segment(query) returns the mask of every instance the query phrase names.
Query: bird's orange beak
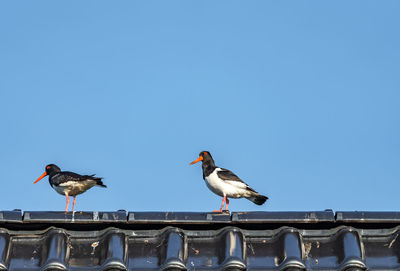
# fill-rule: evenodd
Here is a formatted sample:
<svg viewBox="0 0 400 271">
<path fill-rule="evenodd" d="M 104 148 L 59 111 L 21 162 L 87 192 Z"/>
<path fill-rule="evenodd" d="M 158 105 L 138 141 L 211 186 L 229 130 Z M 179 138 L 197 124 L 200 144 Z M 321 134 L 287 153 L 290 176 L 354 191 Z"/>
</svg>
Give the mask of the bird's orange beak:
<svg viewBox="0 0 400 271">
<path fill-rule="evenodd" d="M 46 176 L 47 176 L 47 172 L 45 172 L 33 183 L 35 184 L 36 183 Z"/>
<path fill-rule="evenodd" d="M 199 156 L 198 159 L 195 160 L 190 163 L 190 165 L 192 165 L 198 162 L 203 160 L 203 157 L 201 156 Z"/>
</svg>

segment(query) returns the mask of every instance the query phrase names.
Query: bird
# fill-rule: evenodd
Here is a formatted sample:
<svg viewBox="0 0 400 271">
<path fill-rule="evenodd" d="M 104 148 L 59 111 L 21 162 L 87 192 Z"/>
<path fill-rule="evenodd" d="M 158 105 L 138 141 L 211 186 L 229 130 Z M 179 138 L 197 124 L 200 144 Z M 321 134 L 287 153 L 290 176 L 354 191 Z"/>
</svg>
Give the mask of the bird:
<svg viewBox="0 0 400 271">
<path fill-rule="evenodd" d="M 207 186 L 211 191 L 220 196 L 223 197 L 221 206 L 219 210 L 215 210 L 212 212 L 223 212 L 223 208 L 225 203 L 226 203 L 225 211 L 229 212 L 228 208 L 229 204 L 229 198 L 245 198 L 249 200 L 258 205 L 264 204 L 268 198 L 268 197 L 260 194 L 253 189 L 247 184 L 232 172 L 230 170 L 222 168 L 216 166 L 214 161 L 209 151 L 202 151 L 197 159 L 191 162 L 190 165 L 192 165 L 202 160 L 203 179 L 205 180 Z"/>
<path fill-rule="evenodd" d="M 72 211 L 73 213 L 76 201 L 76 196 L 86 191 L 96 185 L 106 188 L 107 186 L 103 184 L 101 177 L 95 177 L 94 178 L 95 174 L 91 175 L 82 175 L 72 172 L 66 171 L 62 171 L 57 165 L 53 164 L 49 164 L 45 166 L 45 171 L 34 183 L 34 184 L 38 182 L 46 176 L 49 176 L 49 182 L 52 188 L 58 193 L 66 196 L 66 203 L 65 212 L 68 213 L 68 206 L 70 201 L 69 196 L 73 196 L 74 197 Z"/>
</svg>

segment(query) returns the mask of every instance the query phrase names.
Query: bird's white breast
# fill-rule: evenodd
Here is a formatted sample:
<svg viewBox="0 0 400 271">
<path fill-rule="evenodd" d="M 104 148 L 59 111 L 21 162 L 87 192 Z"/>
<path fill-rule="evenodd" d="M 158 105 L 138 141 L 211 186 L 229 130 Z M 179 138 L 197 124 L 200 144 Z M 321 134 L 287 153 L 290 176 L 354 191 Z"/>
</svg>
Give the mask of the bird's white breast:
<svg viewBox="0 0 400 271">
<path fill-rule="evenodd" d="M 205 177 L 205 182 L 209 189 L 215 193 L 220 196 L 224 196 L 225 195 L 232 198 L 239 198 L 244 196 L 243 193 L 245 189 L 246 185 L 246 184 L 240 182 L 227 180 L 222 180 L 222 179 L 218 177 L 217 172 L 223 170 L 220 168 L 216 168 L 209 176 Z"/>
<path fill-rule="evenodd" d="M 64 186 L 60 186 L 52 185 L 52 188 L 58 193 L 62 195 L 65 195 L 66 189 L 66 187 Z"/>
</svg>

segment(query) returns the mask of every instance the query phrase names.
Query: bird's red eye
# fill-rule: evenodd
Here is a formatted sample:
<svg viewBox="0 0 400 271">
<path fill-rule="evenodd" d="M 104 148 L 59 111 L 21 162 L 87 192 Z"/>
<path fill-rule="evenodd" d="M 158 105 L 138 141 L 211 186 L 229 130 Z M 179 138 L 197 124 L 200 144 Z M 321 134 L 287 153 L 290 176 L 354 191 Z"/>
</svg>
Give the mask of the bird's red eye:
<svg viewBox="0 0 400 271">
<path fill-rule="evenodd" d="M 47 166 L 46 169 L 50 169 L 50 166 Z"/>
<path fill-rule="evenodd" d="M 208 154 L 205 152 L 203 152 L 204 157 L 206 155 Z"/>
</svg>

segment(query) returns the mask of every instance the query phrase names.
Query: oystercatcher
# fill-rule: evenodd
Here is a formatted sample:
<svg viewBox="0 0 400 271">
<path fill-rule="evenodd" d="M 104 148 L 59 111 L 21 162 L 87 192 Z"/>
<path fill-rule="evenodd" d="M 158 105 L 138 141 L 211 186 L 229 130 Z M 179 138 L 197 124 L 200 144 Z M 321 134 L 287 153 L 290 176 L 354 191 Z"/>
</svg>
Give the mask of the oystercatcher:
<svg viewBox="0 0 400 271">
<path fill-rule="evenodd" d="M 65 212 L 68 212 L 69 196 L 74 196 L 72 212 L 74 209 L 75 204 L 76 200 L 75 197 L 96 185 L 103 187 L 107 187 L 102 183 L 102 178 L 98 177 L 94 177 L 95 174 L 91 175 L 80 175 L 74 172 L 62 171 L 60 169 L 57 165 L 50 164 L 45 167 L 45 172 L 33 183 L 35 184 L 43 178 L 48 175 L 49 177 L 49 182 L 53 189 L 60 194 L 66 196 L 66 205 Z"/>
<path fill-rule="evenodd" d="M 253 202 L 258 205 L 264 204 L 268 198 L 268 197 L 261 195 L 244 182 L 237 176 L 229 170 L 222 168 L 216 166 L 213 159 L 211 155 L 208 151 L 203 151 L 199 153 L 199 158 L 189 164 L 192 165 L 202 160 L 203 179 L 205 180 L 206 184 L 211 191 L 220 196 L 223 197 L 222 202 L 220 209 L 212 212 L 223 212 L 223 207 L 226 201 L 226 206 L 225 210 L 228 211 L 229 199 L 227 198 L 241 198 L 243 197 Z"/>
</svg>

